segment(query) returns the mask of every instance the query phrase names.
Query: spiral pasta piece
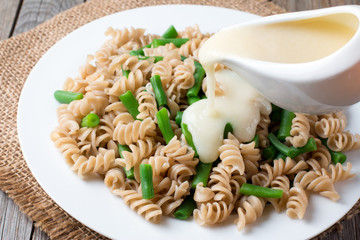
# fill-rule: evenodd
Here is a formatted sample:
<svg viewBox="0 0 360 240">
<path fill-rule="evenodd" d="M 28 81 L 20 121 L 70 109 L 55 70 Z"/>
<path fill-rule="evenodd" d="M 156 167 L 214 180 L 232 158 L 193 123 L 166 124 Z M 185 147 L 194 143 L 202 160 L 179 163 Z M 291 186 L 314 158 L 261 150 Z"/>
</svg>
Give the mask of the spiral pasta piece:
<svg viewBox="0 0 360 240">
<path fill-rule="evenodd" d="M 224 166 L 228 166 L 231 168 L 231 172 L 237 171 L 241 174 L 240 175 L 244 174 L 245 168 L 245 166 L 243 158 L 240 152 L 239 146 L 239 142 L 236 138 L 236 137 L 229 133 L 228 138 L 223 140 L 222 144 L 219 148 L 219 156 Z"/>
<path fill-rule="evenodd" d="M 113 139 L 117 141 L 121 144 L 125 144 L 129 145 L 136 142 L 137 140 L 141 139 L 141 140 L 145 139 L 146 136 L 155 136 L 156 134 L 155 128 L 156 128 L 154 121 L 153 121 L 150 117 L 143 120 L 144 121 L 136 120 L 132 123 L 129 123 L 125 125 L 119 124 L 115 127 Z"/>
<path fill-rule="evenodd" d="M 267 137 L 268 135 L 268 127 L 271 121 L 269 115 L 267 114 L 260 114 L 260 120 L 256 130 L 256 135 L 260 136 L 259 137 L 259 145 L 261 148 L 265 148 L 269 145 L 269 141 Z"/>
<path fill-rule="evenodd" d="M 347 162 L 346 169 L 344 167 L 341 163 L 337 163 L 335 166 L 331 164 L 328 169 L 322 168 L 321 170 L 321 174 L 330 178 L 333 183 L 340 181 L 346 180 L 352 178 L 356 175 L 351 173 L 352 165 L 350 162 Z"/>
<path fill-rule="evenodd" d="M 237 210 L 238 215 L 238 219 L 235 220 L 235 223 L 239 231 L 240 231 L 244 228 L 246 224 L 250 224 L 254 222 L 261 216 L 265 206 L 265 201 L 261 198 L 259 198 L 255 196 L 242 196 L 240 200 L 240 206 Z"/>
<path fill-rule="evenodd" d="M 273 189 L 278 189 L 283 190 L 283 192 L 282 197 L 277 199 L 275 198 L 269 198 L 268 200 L 273 206 L 277 212 L 279 212 L 285 209 L 286 209 L 286 205 L 289 197 L 290 195 L 289 191 L 290 189 L 290 181 L 288 177 L 284 175 L 280 176 L 278 176 L 271 182 L 270 187 Z"/>
<path fill-rule="evenodd" d="M 145 89 L 143 88 L 139 88 L 138 91 L 140 92 L 136 93 L 136 100 L 137 98 L 139 104 L 138 111 L 140 112 L 137 116 L 138 119 L 144 119 L 150 117 L 154 120 L 157 112 L 157 105 L 155 97 L 149 92 L 145 91 Z"/>
<path fill-rule="evenodd" d="M 152 63 L 146 60 L 139 60 L 136 56 L 132 56 L 129 54 L 122 54 L 114 57 L 113 57 L 108 69 L 108 71 L 112 74 L 116 76 L 121 74 L 122 72 L 122 67 L 131 71 L 132 72 L 136 72 L 136 70 L 140 70 L 145 78 L 147 78 L 152 68 Z"/>
<path fill-rule="evenodd" d="M 187 57 L 191 56 L 195 58 L 195 59 L 199 59 L 198 56 L 198 52 L 200 48 L 208 39 L 208 38 L 201 39 L 197 38 L 194 38 L 188 41 L 179 48 L 179 54 L 184 56 Z"/>
<path fill-rule="evenodd" d="M 313 151 L 311 154 L 311 158 L 310 158 L 307 160 L 306 161 L 308 165 L 310 165 L 313 170 L 319 169 L 322 168 L 326 168 L 330 165 L 331 161 L 331 156 L 329 151 L 326 146 L 322 145 L 321 140 L 316 138 L 315 141 L 317 145 L 317 150 Z"/>
<path fill-rule="evenodd" d="M 322 118 L 321 120 L 316 122 L 315 125 L 315 131 L 318 136 L 322 138 L 328 138 L 331 134 L 340 133 L 344 131 L 346 123 L 345 123 L 344 119 L 332 118 Z"/>
<path fill-rule="evenodd" d="M 315 192 L 319 192 L 319 194 L 328 198 L 334 201 L 338 200 L 340 197 L 336 191 L 335 191 L 333 183 L 329 177 L 327 176 L 319 175 L 314 171 L 305 172 L 307 171 L 301 171 L 295 176 L 294 183 L 298 183 L 306 190 Z"/>
<path fill-rule="evenodd" d="M 71 158 L 72 158 L 75 164 L 71 168 L 72 170 L 77 172 L 80 177 L 84 177 L 84 175 L 91 173 L 96 173 L 105 174 L 109 169 L 114 167 L 118 164 L 115 163 L 115 152 L 112 150 L 104 150 L 104 153 L 100 152 L 95 158 L 95 156 L 91 156 L 87 158 L 79 154 L 73 154 Z"/>
<path fill-rule="evenodd" d="M 77 132 L 79 129 L 79 119 L 75 117 L 73 113 L 72 112 L 68 110 L 68 105 L 66 104 L 61 104 L 57 109 L 58 122 L 61 127 L 65 129 L 69 134 L 73 134 Z"/>
<path fill-rule="evenodd" d="M 294 187 L 292 187 L 289 192 L 290 195 L 288 201 L 286 205 L 287 210 L 286 211 L 287 216 L 293 219 L 303 219 L 304 216 L 308 205 L 308 197 L 305 191 L 301 185 L 302 184 L 296 183 L 295 182 Z"/>
<path fill-rule="evenodd" d="M 226 219 L 230 214 L 233 209 L 233 204 L 228 205 L 223 201 L 219 201 L 221 202 L 203 203 L 202 203 L 198 209 L 195 209 L 193 213 L 195 221 L 200 225 L 211 225 L 225 221 Z"/>
<path fill-rule="evenodd" d="M 126 184 L 125 186 L 126 179 L 125 175 L 122 169 L 118 168 L 113 168 L 106 172 L 104 180 L 105 185 L 109 188 L 112 193 L 115 189 L 125 189 Z"/>
<path fill-rule="evenodd" d="M 304 146 L 307 142 L 309 138 L 310 130 L 310 126 L 308 120 L 304 114 L 297 113 L 294 115 L 296 115 L 294 119 L 292 120 L 292 124 L 290 132 L 291 137 L 286 137 L 286 141 L 290 142 L 294 147 L 300 147 Z"/>
<path fill-rule="evenodd" d="M 358 134 L 352 134 L 348 131 L 344 131 L 346 132 L 331 134 L 329 137 L 327 141 L 328 146 L 331 150 L 336 151 L 338 152 L 343 151 L 355 150 L 360 148 L 360 135 Z"/>
<path fill-rule="evenodd" d="M 256 174 L 252 177 L 252 181 L 254 184 L 266 187 L 270 185 L 274 178 L 278 176 L 285 175 L 295 174 L 305 169 L 308 167 L 305 161 L 302 160 L 298 162 L 288 157 L 285 160 L 279 159 L 273 161 L 274 166 L 273 167 L 266 163 L 266 164 L 260 166 L 260 168 L 264 171 L 257 174 Z"/>
<path fill-rule="evenodd" d="M 183 199 L 182 198 L 178 199 L 175 199 L 175 198 L 171 196 L 155 195 L 153 199 L 151 200 L 155 203 L 161 208 L 162 212 L 166 215 L 172 215 L 175 211 L 181 204 L 183 201 Z"/>
<path fill-rule="evenodd" d="M 240 148 L 241 154 L 243 158 L 245 166 L 245 172 L 244 170 L 247 179 L 251 179 L 253 175 L 257 174 L 259 172 L 258 170 L 259 164 L 258 162 L 261 158 L 260 151 L 259 149 L 255 147 L 255 143 L 253 140 L 252 142 L 244 144 L 245 143 L 240 144 Z"/>
<path fill-rule="evenodd" d="M 129 207 L 143 217 L 148 221 L 155 223 L 159 223 L 161 219 L 162 213 L 160 206 L 147 199 L 143 199 L 141 194 L 134 190 L 115 190 L 112 192 L 116 195 L 120 196 Z"/>
<path fill-rule="evenodd" d="M 168 89 L 169 86 L 172 80 L 172 71 L 173 69 L 170 63 L 166 61 L 162 60 L 164 61 L 160 61 L 154 64 L 151 75 L 153 76 L 158 75 L 160 76 L 162 84 L 164 89 Z"/>
<path fill-rule="evenodd" d="M 213 168 L 211 173 L 210 174 L 208 185 L 211 190 L 215 193 L 214 200 L 217 201 L 223 201 L 227 204 L 229 204 L 233 202 L 234 198 L 232 191 L 232 186 L 231 188 L 230 182 L 231 176 L 230 167 L 224 165 L 224 164 L 221 163 L 217 165 L 219 166 Z"/>
<path fill-rule="evenodd" d="M 133 167 L 138 164 L 145 158 L 147 158 L 151 156 L 155 149 L 156 145 L 154 139 L 150 137 L 145 137 L 144 139 L 140 139 L 135 142 L 135 144 L 130 144 L 129 147 L 131 151 L 132 152 L 126 151 L 122 151 L 123 158 L 119 159 L 116 159 L 117 163 L 123 167 L 127 170 L 129 170 Z"/>
<path fill-rule="evenodd" d="M 133 72 L 130 72 L 127 79 L 125 76 L 121 76 L 116 80 L 111 88 L 107 88 L 103 91 L 111 96 L 113 96 L 117 98 L 121 95 L 128 91 L 130 91 L 133 93 L 142 86 L 145 85 L 146 81 L 143 72 L 138 69 Z"/>
</svg>

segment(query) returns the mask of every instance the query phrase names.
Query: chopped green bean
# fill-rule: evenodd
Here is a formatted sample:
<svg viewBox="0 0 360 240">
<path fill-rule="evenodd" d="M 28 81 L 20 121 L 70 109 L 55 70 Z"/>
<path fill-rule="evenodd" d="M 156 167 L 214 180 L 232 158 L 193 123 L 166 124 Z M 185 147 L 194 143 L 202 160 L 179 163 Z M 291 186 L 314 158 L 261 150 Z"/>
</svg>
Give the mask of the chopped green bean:
<svg viewBox="0 0 360 240">
<path fill-rule="evenodd" d="M 75 100 L 79 100 L 83 98 L 83 94 L 82 93 L 67 91 L 62 90 L 58 90 L 54 92 L 54 97 L 58 102 L 68 104 L 73 101 Z"/>
<path fill-rule="evenodd" d="M 196 168 L 196 173 L 194 176 L 192 183 L 192 188 L 195 189 L 198 183 L 202 182 L 204 187 L 208 186 L 207 185 L 208 180 L 213 163 L 204 163 L 200 161 L 197 165 Z"/>
<path fill-rule="evenodd" d="M 177 113 L 175 119 L 176 124 L 178 124 L 180 126 L 182 120 L 183 112 L 184 111 L 177 111 Z"/>
<path fill-rule="evenodd" d="M 82 119 L 81 123 L 81 127 L 85 127 L 90 128 L 96 127 L 100 122 L 100 120 L 97 114 L 93 113 L 91 113 L 89 114 Z"/>
<path fill-rule="evenodd" d="M 273 133 L 268 134 L 268 138 L 273 146 L 280 152 L 291 158 L 293 158 L 301 154 L 308 152 L 315 151 L 317 148 L 315 140 L 313 138 L 309 138 L 309 139 L 306 145 L 302 147 L 297 148 L 293 147 L 289 147 L 282 143 L 280 141 Z"/>
<path fill-rule="evenodd" d="M 337 164 L 339 161 L 342 165 L 346 160 L 347 158 L 345 154 L 341 152 L 336 152 L 330 149 L 327 144 L 327 139 L 320 138 L 320 139 L 322 143 L 328 150 L 331 156 L 332 162 L 335 164 Z"/>
<path fill-rule="evenodd" d="M 198 96 L 202 85 L 202 82 L 205 76 L 205 71 L 200 63 L 196 61 L 194 61 L 195 69 L 193 76 L 195 81 L 193 87 L 192 87 L 188 90 L 187 95 L 189 97 L 193 97 Z"/>
<path fill-rule="evenodd" d="M 193 197 L 192 193 L 191 195 L 188 195 L 182 203 L 176 210 L 174 213 L 175 218 L 182 220 L 186 220 L 187 219 L 192 215 L 193 211 L 196 207 L 196 203 L 193 198 Z"/>
<path fill-rule="evenodd" d="M 168 144 L 175 135 L 172 128 L 171 127 L 170 120 L 168 114 L 168 112 L 166 108 L 163 108 L 156 113 L 156 117 L 158 122 L 158 125 L 166 143 Z"/>
<path fill-rule="evenodd" d="M 188 58 L 182 55 L 181 56 L 181 61 L 185 61 L 184 60 Z"/>
<path fill-rule="evenodd" d="M 270 159 L 274 159 L 278 151 L 277 150 L 273 145 L 270 145 L 270 146 L 264 149 L 263 148 L 262 155 L 263 159 L 267 160 Z"/>
<path fill-rule="evenodd" d="M 283 109 L 274 104 L 271 104 L 272 108 L 272 112 L 279 111 L 283 110 Z"/>
<path fill-rule="evenodd" d="M 201 97 L 196 96 L 194 97 L 187 97 L 188 101 L 188 104 L 191 105 L 196 102 L 202 99 L 199 98 Z"/>
<path fill-rule="evenodd" d="M 167 106 L 167 97 L 164 91 L 162 84 L 161 79 L 159 75 L 155 75 L 150 78 L 150 80 L 151 84 L 154 91 L 155 97 L 159 108 L 162 107 Z"/>
<path fill-rule="evenodd" d="M 254 140 L 255 144 L 255 148 L 259 148 L 259 143 L 260 145 L 259 140 L 260 142 L 259 137 L 259 135 L 255 135 L 254 139 L 250 142 L 253 142 Z"/>
<path fill-rule="evenodd" d="M 223 138 L 225 139 L 228 138 L 228 134 L 229 132 L 233 133 L 233 128 L 231 124 L 232 123 L 227 123 L 224 128 Z"/>
<path fill-rule="evenodd" d="M 271 122 L 280 122 L 281 120 L 282 111 L 274 111 L 276 112 L 271 112 L 270 117 Z"/>
<path fill-rule="evenodd" d="M 138 110 L 139 105 L 138 102 L 134 96 L 131 91 L 127 91 L 127 92 L 121 95 L 120 96 L 119 98 L 133 118 L 136 119 L 136 116 L 140 113 Z"/>
<path fill-rule="evenodd" d="M 187 124 L 183 123 L 181 123 L 181 125 L 182 133 L 184 134 L 187 144 L 191 147 L 192 147 L 195 152 L 195 155 L 193 156 L 197 157 L 198 155 L 196 148 L 194 144 L 192 136 L 188 129 Z"/>
<path fill-rule="evenodd" d="M 276 155 L 275 159 L 283 159 L 285 162 L 286 156 L 286 155 L 280 152 Z"/>
<path fill-rule="evenodd" d="M 163 46 L 169 43 L 173 43 L 177 48 L 179 48 L 190 39 L 186 38 L 167 38 L 165 39 L 153 39 L 152 43 L 152 47 L 155 48 L 160 47 L 158 46 Z"/>
<path fill-rule="evenodd" d="M 162 38 L 176 38 L 178 35 L 177 31 L 173 25 L 171 25 L 165 32 L 162 36 Z"/>
<path fill-rule="evenodd" d="M 141 55 L 144 56 L 145 54 L 143 50 L 145 48 L 149 48 L 151 47 L 151 43 L 147 45 L 146 45 L 138 50 L 133 50 L 128 53 L 133 56 L 137 56 Z"/>
<path fill-rule="evenodd" d="M 122 152 L 125 151 L 131 152 L 130 148 L 126 145 L 124 145 L 118 144 L 119 153 L 122 159 L 123 157 L 124 159 L 124 156 Z M 127 178 L 132 180 L 135 179 L 134 176 L 134 168 L 132 168 L 128 170 L 127 171 L 125 167 L 124 166 L 124 170 Z"/>
<path fill-rule="evenodd" d="M 149 164 L 140 164 L 140 177 L 141 187 L 143 199 L 150 199 L 154 197 L 153 177 L 153 173 L 152 166 Z"/>
<path fill-rule="evenodd" d="M 281 141 L 285 141 L 285 138 L 289 136 L 290 136 L 290 132 L 292 124 L 292 121 L 295 116 L 296 115 L 292 112 L 286 110 L 282 110 L 281 117 L 280 125 L 277 137 Z"/>
<path fill-rule="evenodd" d="M 150 58 L 154 58 L 154 63 L 158 62 L 163 60 L 163 57 L 161 56 L 138 56 L 138 59 L 141 60 L 145 60 Z"/>
<path fill-rule="evenodd" d="M 281 198 L 283 193 L 283 190 L 277 189 L 268 188 L 251 184 L 246 183 L 242 184 L 242 185 L 240 189 L 240 193 L 246 195 L 251 195 L 259 197 L 268 198 Z"/>
<path fill-rule="evenodd" d="M 123 76 L 126 76 L 124 77 L 128 78 L 130 71 L 131 70 L 124 70 L 122 65 L 121 64 L 121 68 Z"/>
</svg>

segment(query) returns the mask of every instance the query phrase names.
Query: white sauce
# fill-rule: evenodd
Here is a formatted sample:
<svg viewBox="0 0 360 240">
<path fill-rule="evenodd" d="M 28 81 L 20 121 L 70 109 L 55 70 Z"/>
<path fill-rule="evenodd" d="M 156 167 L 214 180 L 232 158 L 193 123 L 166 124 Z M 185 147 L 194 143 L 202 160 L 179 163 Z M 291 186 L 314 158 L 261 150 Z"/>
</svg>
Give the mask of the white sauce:
<svg viewBox="0 0 360 240">
<path fill-rule="evenodd" d="M 271 104 L 252 87 L 242 79 L 235 73 L 229 70 L 223 70 L 215 73 L 215 78 L 221 85 L 225 93 L 224 96 L 214 98 L 214 105 L 212 111 L 208 108 L 210 99 L 203 99 L 193 104 L 186 109 L 183 115 L 182 121 L 188 125 L 188 129 L 192 134 L 194 143 L 200 158 L 201 162 L 212 162 L 216 160 L 218 156 L 218 149 L 222 144 L 224 128 L 227 123 L 231 123 L 233 127 L 235 136 L 244 142 L 250 141 L 254 137 L 256 129 L 260 119 L 260 113 L 269 114 L 271 111 Z M 208 92 L 210 90 L 208 85 Z"/>
</svg>

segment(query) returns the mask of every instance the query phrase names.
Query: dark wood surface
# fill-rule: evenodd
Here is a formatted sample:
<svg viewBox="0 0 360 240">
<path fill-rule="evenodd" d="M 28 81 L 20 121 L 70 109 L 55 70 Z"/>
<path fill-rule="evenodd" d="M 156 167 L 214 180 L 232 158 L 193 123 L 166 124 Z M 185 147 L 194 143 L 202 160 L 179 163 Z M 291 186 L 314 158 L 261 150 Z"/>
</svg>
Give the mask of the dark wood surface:
<svg viewBox="0 0 360 240">
<path fill-rule="evenodd" d="M 87 0 L 0 0 L 0 40 L 2 40 L 31 29 L 61 12 L 78 4 L 85 2 Z M 0 191 L 0 239 L 9 240 L 30 240 L 45 240 L 50 238 L 42 230 L 34 226 L 34 223 L 24 214 L 20 210 L 8 196 L 4 192 Z M 360 0 L 273 0 L 273 2 L 283 7 L 289 11 L 297 11 L 321 8 L 347 4 L 360 4 Z M 343 230 L 338 233 L 332 233 L 325 237 L 324 240 L 349 239 L 353 240 L 360 239 L 360 213 L 353 218 L 342 222 Z"/>
</svg>

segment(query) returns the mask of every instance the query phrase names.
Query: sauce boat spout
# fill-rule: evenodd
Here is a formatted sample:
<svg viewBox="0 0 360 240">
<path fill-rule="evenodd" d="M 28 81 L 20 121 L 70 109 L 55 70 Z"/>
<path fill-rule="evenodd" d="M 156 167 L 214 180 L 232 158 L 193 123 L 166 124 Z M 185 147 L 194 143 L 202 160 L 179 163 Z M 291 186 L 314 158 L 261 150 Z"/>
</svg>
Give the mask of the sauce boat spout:
<svg viewBox="0 0 360 240">
<path fill-rule="evenodd" d="M 201 62 L 207 69 L 215 63 L 221 63 L 230 68 L 254 87 L 266 98 L 271 102 L 290 111 L 316 114 L 320 114 L 342 110 L 348 106 L 360 101 L 360 33 L 359 29 L 360 15 L 360 6 L 342 6 L 323 9 L 276 15 L 255 20 L 226 28 L 213 35 L 200 49 L 199 56 Z"/>
</svg>

